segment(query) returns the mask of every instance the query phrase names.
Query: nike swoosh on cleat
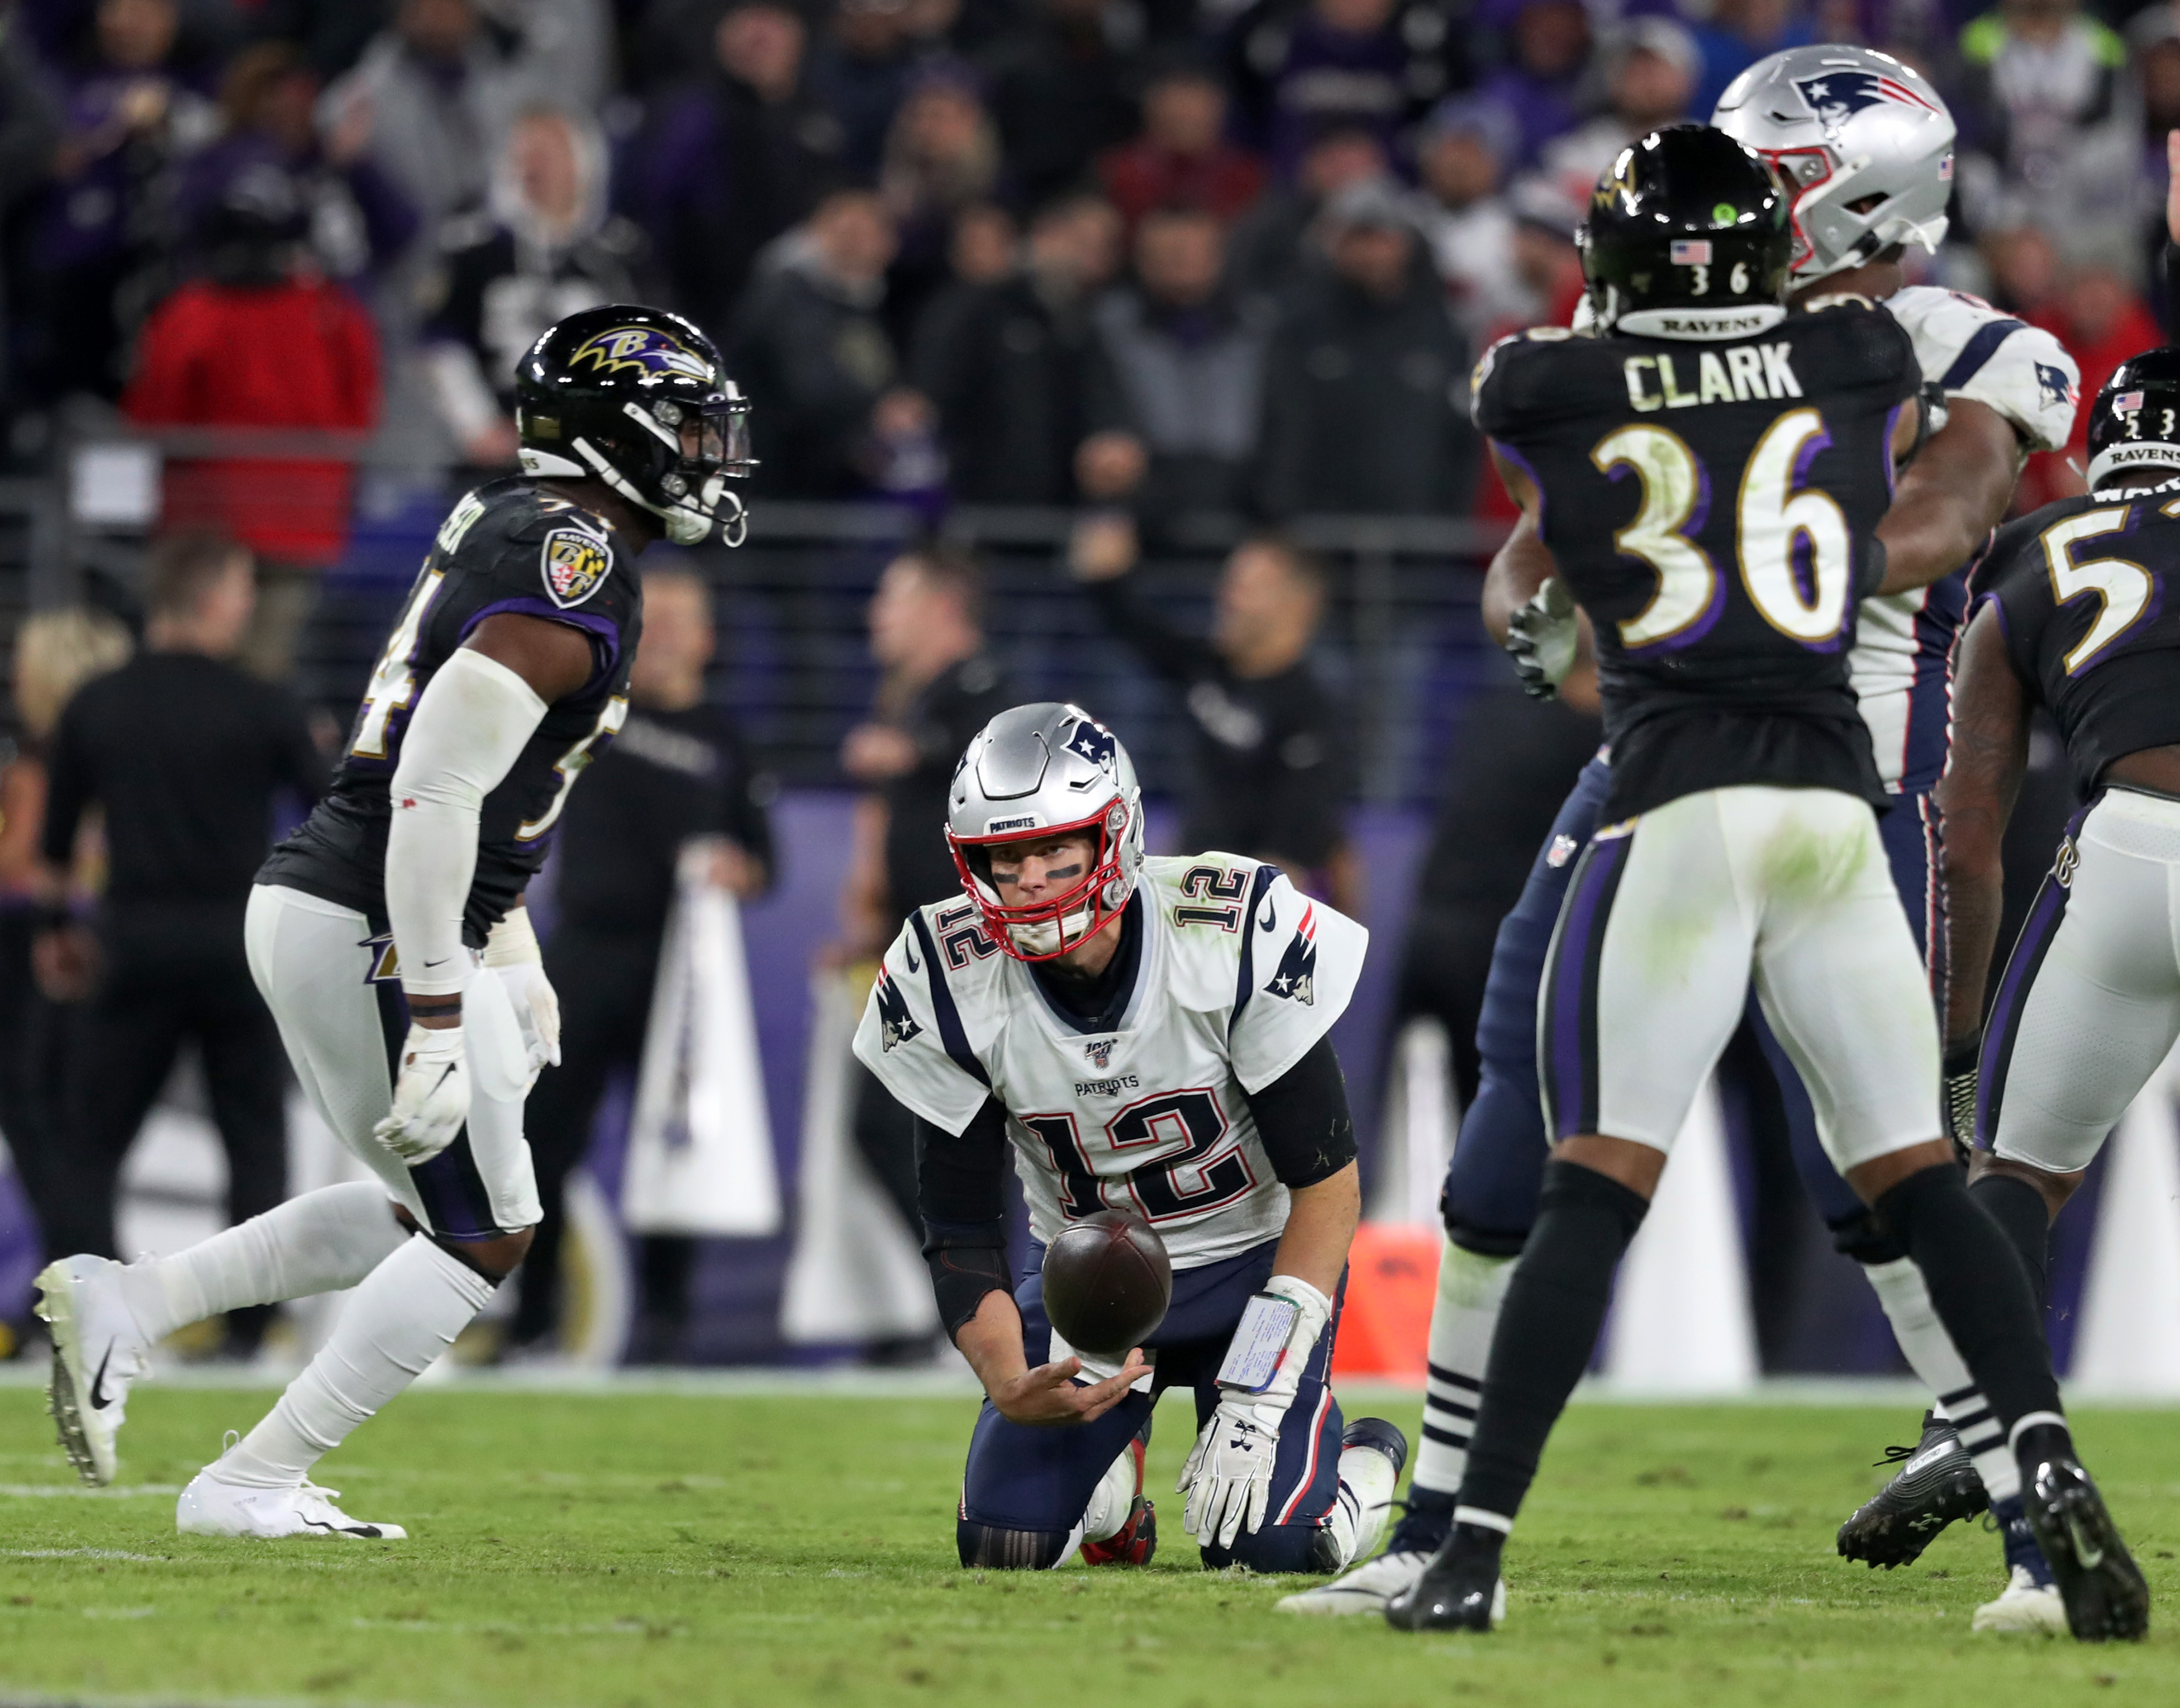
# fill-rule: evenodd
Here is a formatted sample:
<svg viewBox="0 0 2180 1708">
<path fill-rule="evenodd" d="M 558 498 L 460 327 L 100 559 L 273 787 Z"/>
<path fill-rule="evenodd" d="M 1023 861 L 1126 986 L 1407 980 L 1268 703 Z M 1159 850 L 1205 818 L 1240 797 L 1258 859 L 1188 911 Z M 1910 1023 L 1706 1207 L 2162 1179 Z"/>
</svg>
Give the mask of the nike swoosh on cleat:
<svg viewBox="0 0 2180 1708">
<path fill-rule="evenodd" d="M 103 1409 L 109 1403 L 103 1396 L 103 1380 L 112 1355 L 113 1345 L 110 1342 L 96 1374 L 89 1398 L 91 1407 L 95 1409 Z"/>
</svg>

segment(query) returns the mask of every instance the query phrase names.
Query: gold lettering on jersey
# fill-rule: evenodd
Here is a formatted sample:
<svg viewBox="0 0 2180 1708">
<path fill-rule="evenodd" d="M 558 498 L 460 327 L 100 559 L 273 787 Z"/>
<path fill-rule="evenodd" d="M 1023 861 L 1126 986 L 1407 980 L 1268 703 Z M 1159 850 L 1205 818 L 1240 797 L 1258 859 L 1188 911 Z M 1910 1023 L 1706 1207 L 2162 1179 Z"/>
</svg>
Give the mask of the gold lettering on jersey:
<svg viewBox="0 0 2180 1708">
<path fill-rule="evenodd" d="M 485 512 L 486 505 L 475 492 L 465 496 L 443 520 L 436 535 L 436 545 L 441 552 L 450 554 L 457 551 L 467 531 Z"/>
<path fill-rule="evenodd" d="M 1698 392 L 1682 392 L 1676 382 L 1674 359 L 1669 355 L 1661 355 L 1658 360 L 1658 369 L 1660 387 L 1668 408 L 1680 408 L 1695 406 L 1701 400 Z"/>
<path fill-rule="evenodd" d="M 1694 354 L 1697 364 L 1693 389 L 1686 389 L 1676 354 L 1630 356 L 1623 360 L 1623 373 L 1631 407 L 1639 414 L 1718 403 L 1782 400 L 1803 397 L 1803 389 L 1791 366 L 1792 346 L 1781 343 L 1761 346 L 1741 345 L 1721 352 L 1707 350 Z"/>
</svg>

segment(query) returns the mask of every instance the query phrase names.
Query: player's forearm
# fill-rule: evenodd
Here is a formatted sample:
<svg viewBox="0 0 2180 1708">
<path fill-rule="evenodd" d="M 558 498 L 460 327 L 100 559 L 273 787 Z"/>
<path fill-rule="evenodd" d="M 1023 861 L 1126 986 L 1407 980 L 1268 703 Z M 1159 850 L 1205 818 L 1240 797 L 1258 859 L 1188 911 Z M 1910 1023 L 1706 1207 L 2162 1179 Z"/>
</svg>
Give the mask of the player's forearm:
<svg viewBox="0 0 2180 1708">
<path fill-rule="evenodd" d="M 2010 503 L 2022 459 L 2019 439 L 2011 424 L 1987 406 L 1963 398 L 1951 404 L 1946 426 L 1931 439 L 1901 478 L 1891 506 L 1875 531 L 1887 552 L 1886 573 L 1879 593 L 1896 593 L 1927 585 L 1962 568 L 1981 551 Z"/>
<path fill-rule="evenodd" d="M 1555 561 L 1539 535 L 1529 513 L 1522 513 L 1487 569 L 1480 609 L 1486 629 L 1495 642 L 1504 645 L 1511 618 L 1557 571 Z"/>
<path fill-rule="evenodd" d="M 1944 1041 L 1948 1048 L 1973 1040 L 1981 1027 L 1987 982 L 1998 936 L 2002 906 L 2002 868 L 1996 856 L 1996 837 L 1977 836 L 1968 858 L 1957 858 L 1950 844 L 1943 864 L 1946 898 L 1947 968 L 1945 992 Z"/>
<path fill-rule="evenodd" d="M 1335 1296 L 1360 1217 L 1359 1170 L 1351 1162 L 1337 1173 L 1313 1185 L 1291 1189 L 1288 1221 L 1274 1260 L 1274 1273 L 1296 1276 L 1329 1298 Z"/>
<path fill-rule="evenodd" d="M 434 676 L 416 706 L 391 788 L 392 812 L 384 872 L 385 900 L 405 992 L 436 1008 L 455 1008 L 469 963 L 462 939 L 463 920 L 476 865 L 478 827 L 484 797 L 504 778 L 546 712 L 545 702 L 514 671 L 477 653 L 463 649 Z"/>
<path fill-rule="evenodd" d="M 1023 1346 L 1021 1319 L 1012 1296 L 1003 1291 L 987 1293 L 975 1315 L 957 1332 L 955 1343 L 988 1392 L 996 1399 L 1002 1388 L 1020 1380 L 1028 1370 Z"/>
</svg>

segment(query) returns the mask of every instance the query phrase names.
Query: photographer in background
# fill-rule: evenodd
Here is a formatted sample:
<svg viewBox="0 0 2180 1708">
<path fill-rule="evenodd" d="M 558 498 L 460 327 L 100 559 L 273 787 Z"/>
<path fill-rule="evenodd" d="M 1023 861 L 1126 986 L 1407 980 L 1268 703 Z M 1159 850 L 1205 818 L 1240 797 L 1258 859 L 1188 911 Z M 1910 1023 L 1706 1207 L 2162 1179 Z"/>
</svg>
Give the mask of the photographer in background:
<svg viewBox="0 0 2180 1708">
<path fill-rule="evenodd" d="M 710 589 L 696 570 L 674 564 L 643 574 L 643 627 L 630 680 L 628 721 L 569 799 L 559 834 L 556 925 L 544 949 L 545 969 L 562 1005 L 560 1065 L 547 1069 L 525 1118 L 543 1215 L 522 1268 L 507 1349 L 548 1351 L 560 1314 L 559 1284 L 565 1179 L 586 1150 L 597 1108 L 613 1073 L 641 1063 L 682 853 L 693 842 L 709 849 L 709 881 L 746 900 L 772 883 L 773 848 L 767 806 L 773 790 L 729 715 L 706 698 L 705 673 L 717 647 Z M 674 1362 L 682 1350 L 697 1241 L 680 1235 L 646 1235 L 640 1243 L 640 1305 L 629 1356 L 633 1363 Z"/>
</svg>

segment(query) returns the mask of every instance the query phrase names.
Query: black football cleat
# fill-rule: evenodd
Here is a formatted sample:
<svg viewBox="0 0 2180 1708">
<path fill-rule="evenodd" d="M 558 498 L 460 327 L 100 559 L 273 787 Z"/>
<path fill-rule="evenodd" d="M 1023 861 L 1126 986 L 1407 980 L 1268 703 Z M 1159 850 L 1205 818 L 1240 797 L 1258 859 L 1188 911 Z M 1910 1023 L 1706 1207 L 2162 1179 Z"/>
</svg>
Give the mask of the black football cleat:
<svg viewBox="0 0 2180 1708">
<path fill-rule="evenodd" d="M 1921 1439 L 1913 1447 L 1891 1447 L 1879 1464 L 1896 1464 L 1900 1469 L 1883 1489 L 1841 1525 L 1837 1534 L 1837 1551 L 1844 1557 L 1889 1569 L 1913 1562 L 1948 1524 L 1985 1511 L 1990 1503 L 1980 1478 L 1953 1425 L 1933 1413 L 1925 1413 Z"/>
<path fill-rule="evenodd" d="M 2059 1455 L 2024 1466 L 2023 1510 L 2054 1576 L 2073 1637 L 2079 1641 L 2140 1640 L 2149 1629 L 2149 1589 L 2087 1471 L 2070 1455 Z"/>
<path fill-rule="evenodd" d="M 1503 1623 L 1506 1597 L 1495 1549 L 1488 1553 L 1462 1548 L 1456 1540 L 1450 1540 L 1432 1559 L 1415 1584 L 1385 1603 L 1385 1618 L 1394 1628 L 1412 1631 L 1471 1631 L 1486 1634 Z"/>
</svg>

